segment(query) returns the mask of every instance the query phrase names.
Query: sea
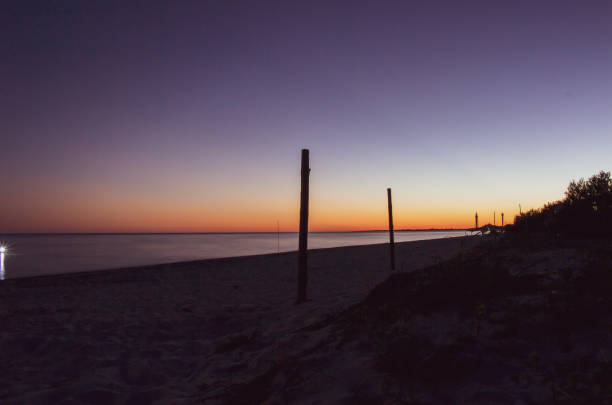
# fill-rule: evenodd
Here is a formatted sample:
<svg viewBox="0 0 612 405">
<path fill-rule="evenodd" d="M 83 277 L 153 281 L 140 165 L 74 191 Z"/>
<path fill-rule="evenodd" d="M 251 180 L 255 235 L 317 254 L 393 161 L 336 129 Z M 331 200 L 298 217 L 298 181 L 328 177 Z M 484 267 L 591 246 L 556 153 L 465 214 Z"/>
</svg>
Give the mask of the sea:
<svg viewBox="0 0 612 405">
<path fill-rule="evenodd" d="M 204 259 L 252 255 L 294 251 L 298 249 L 298 233 L 217 233 L 193 234 L 0 234 L 0 243 L 5 249 L 0 254 L 0 279 L 16 278 L 99 270 Z M 387 231 L 373 231 L 371 232 L 311 232 L 308 236 L 308 249 L 385 243 L 389 241 L 389 236 Z M 394 231 L 395 242 L 424 240 L 464 236 L 466 232 L 462 230 L 447 231 Z"/>
</svg>

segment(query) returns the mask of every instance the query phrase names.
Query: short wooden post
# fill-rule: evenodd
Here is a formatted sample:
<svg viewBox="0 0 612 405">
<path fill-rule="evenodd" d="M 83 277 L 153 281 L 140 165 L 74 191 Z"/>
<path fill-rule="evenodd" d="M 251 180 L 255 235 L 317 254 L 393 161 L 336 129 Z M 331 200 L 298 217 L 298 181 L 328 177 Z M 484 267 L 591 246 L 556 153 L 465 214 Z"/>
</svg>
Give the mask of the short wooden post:
<svg viewBox="0 0 612 405">
<path fill-rule="evenodd" d="M 298 274 L 297 297 L 296 305 L 306 300 L 307 284 L 308 280 L 307 271 L 307 248 L 308 226 L 308 214 L 309 192 L 309 176 L 310 172 L 309 163 L 309 149 L 302 149 L 301 160 L 301 190 L 300 213 L 299 243 L 298 264 Z"/>
<path fill-rule="evenodd" d="M 395 270 L 395 257 L 394 234 L 393 224 L 392 205 L 392 199 L 391 188 L 387 188 L 388 205 L 389 225 L 390 250 L 390 264 L 391 270 Z"/>
</svg>

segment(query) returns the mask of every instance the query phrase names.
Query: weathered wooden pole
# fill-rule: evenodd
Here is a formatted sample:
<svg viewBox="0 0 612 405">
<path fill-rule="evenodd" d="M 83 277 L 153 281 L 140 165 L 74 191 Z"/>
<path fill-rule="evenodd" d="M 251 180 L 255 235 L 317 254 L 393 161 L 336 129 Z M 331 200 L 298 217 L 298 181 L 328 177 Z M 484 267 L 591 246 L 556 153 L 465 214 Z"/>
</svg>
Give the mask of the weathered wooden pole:
<svg viewBox="0 0 612 405">
<path fill-rule="evenodd" d="M 478 215 L 476 211 L 475 216 L 475 228 L 477 231 L 478 227 Z"/>
<path fill-rule="evenodd" d="M 307 248 L 308 226 L 308 214 L 309 192 L 309 176 L 310 172 L 309 163 L 309 149 L 302 149 L 301 160 L 301 190 L 300 213 L 299 243 L 298 266 L 297 304 L 306 300 L 306 295 L 308 278 L 307 273 Z"/>
<path fill-rule="evenodd" d="M 394 234 L 393 224 L 392 205 L 392 199 L 391 188 L 387 188 L 388 205 L 389 225 L 390 250 L 390 264 L 391 270 L 395 270 L 395 257 Z"/>
<path fill-rule="evenodd" d="M 502 211 L 501 216 L 501 225 L 503 228 L 504 224 L 504 214 Z"/>
</svg>

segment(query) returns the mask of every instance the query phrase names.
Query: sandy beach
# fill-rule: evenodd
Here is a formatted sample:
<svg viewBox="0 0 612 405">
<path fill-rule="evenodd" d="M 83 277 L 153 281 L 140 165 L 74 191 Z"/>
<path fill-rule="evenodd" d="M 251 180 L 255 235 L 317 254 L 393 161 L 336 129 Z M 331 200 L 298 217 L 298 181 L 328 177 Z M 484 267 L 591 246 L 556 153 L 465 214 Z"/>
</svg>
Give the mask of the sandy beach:
<svg viewBox="0 0 612 405">
<path fill-rule="evenodd" d="M 296 253 L 200 261 L 97 272 L 8 280 L 0 284 L 0 402 L 8 404 L 119 404 L 150 403 L 168 404 L 215 403 L 239 401 L 233 393 L 239 387 L 291 358 L 314 348 L 330 337 L 327 329 L 308 328 L 337 314 L 361 300 L 377 285 L 389 277 L 388 244 L 314 250 L 309 252 L 309 302 L 294 306 L 296 286 Z M 407 272 L 441 262 L 479 243 L 479 238 L 467 237 L 402 243 L 396 246 L 397 272 Z M 320 378 L 302 383 L 303 403 L 327 403 L 349 398 L 355 377 L 311 364 L 313 373 Z M 336 353 L 351 361 L 353 347 Z M 252 398 L 252 404 L 264 399 Z"/>
<path fill-rule="evenodd" d="M 3 9 L 2 130 L 0 153 L 0 405 L 540 405 L 612 405 L 612 139 L 611 133 L 612 2 L 545 1 L 147 1 L 8 1 Z"/>
</svg>

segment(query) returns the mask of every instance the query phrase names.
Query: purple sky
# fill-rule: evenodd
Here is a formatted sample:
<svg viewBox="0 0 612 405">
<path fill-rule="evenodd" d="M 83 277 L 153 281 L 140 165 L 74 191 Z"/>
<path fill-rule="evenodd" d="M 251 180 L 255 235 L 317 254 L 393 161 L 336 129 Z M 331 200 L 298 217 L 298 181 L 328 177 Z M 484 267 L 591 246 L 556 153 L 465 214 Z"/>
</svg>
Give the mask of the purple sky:
<svg viewBox="0 0 612 405">
<path fill-rule="evenodd" d="M 610 169 L 612 152 L 612 2 L 546 1 L 467 2 L 407 1 L 374 2 L 344 1 L 250 1 L 134 2 L 14 1 L 2 6 L 2 133 L 0 165 L 3 191 L 0 232 L 45 231 L 275 230 L 278 217 L 288 230 L 296 230 L 300 148 L 311 149 L 312 180 L 311 230 L 385 227 L 385 187 L 392 186 L 399 227 L 470 226 L 475 209 L 486 219 L 494 210 L 512 218 L 521 202 L 526 209 L 560 198 L 569 180 Z"/>
</svg>

